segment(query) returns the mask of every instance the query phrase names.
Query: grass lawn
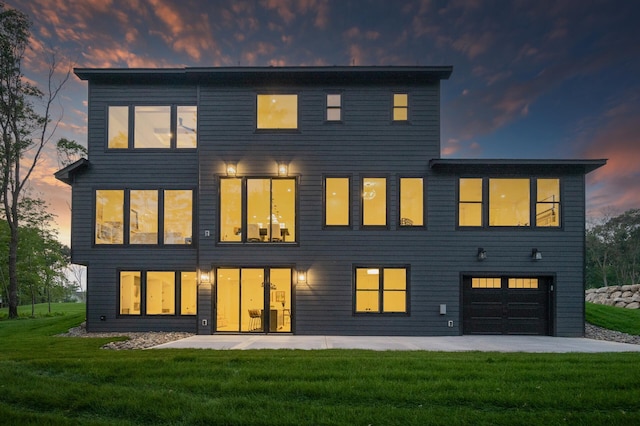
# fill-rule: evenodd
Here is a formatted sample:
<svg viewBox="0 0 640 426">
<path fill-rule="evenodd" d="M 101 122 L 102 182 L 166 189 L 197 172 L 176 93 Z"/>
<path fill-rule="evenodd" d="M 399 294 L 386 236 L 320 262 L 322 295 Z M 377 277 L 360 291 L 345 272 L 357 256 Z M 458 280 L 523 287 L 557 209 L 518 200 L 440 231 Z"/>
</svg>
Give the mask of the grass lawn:
<svg viewBox="0 0 640 426">
<path fill-rule="evenodd" d="M 83 311 L 61 315 L 13 321 L 0 320 L 0 420 L 6 425 L 135 425 L 139 424 L 156 425 L 311 425 L 337 424 L 354 425 L 561 424 L 640 424 L 640 353 L 592 354 L 562 354 L 387 352 L 356 350 L 257 350 L 247 351 L 177 350 L 111 351 L 98 349 L 110 339 L 54 337 L 84 320 Z"/>
<path fill-rule="evenodd" d="M 640 335 L 640 309 L 629 309 L 609 306 L 590 303 L 586 303 L 586 320 L 590 323 L 601 327 L 619 331 L 629 334 L 636 335 Z"/>
</svg>

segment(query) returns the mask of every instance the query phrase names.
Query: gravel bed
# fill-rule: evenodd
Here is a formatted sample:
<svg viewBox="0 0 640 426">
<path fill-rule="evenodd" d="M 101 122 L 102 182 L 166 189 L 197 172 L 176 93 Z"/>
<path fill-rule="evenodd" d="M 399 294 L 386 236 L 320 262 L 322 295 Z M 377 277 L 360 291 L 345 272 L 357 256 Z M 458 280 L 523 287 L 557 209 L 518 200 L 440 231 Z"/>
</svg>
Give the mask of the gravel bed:
<svg viewBox="0 0 640 426">
<path fill-rule="evenodd" d="M 71 329 L 67 332 L 58 336 L 71 337 L 79 337 L 83 338 L 88 337 L 98 338 L 109 337 L 128 337 L 128 340 L 110 342 L 100 347 L 103 349 L 120 350 L 143 349 L 148 348 L 165 343 L 189 337 L 194 335 L 193 333 L 181 332 L 128 332 L 90 333 L 86 331 L 85 322 L 79 326 Z M 585 326 L 585 337 L 590 339 L 612 341 L 623 343 L 636 344 L 640 344 L 640 337 L 606 329 L 587 323 Z"/>
</svg>

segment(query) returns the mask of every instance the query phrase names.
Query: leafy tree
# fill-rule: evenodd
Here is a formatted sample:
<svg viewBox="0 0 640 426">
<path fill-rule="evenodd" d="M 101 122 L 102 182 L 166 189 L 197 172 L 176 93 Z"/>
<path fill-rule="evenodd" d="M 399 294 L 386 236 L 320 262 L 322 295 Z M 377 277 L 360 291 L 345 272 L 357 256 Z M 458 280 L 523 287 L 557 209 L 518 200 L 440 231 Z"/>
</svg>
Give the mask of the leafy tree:
<svg viewBox="0 0 640 426">
<path fill-rule="evenodd" d="M 46 146 L 52 137 L 59 122 L 52 122 L 52 110 L 58 95 L 70 76 L 70 67 L 58 82 L 54 78 L 58 65 L 53 54 L 50 59 L 47 90 L 43 92 L 25 79 L 22 72 L 22 61 L 29 42 L 31 24 L 27 15 L 15 9 L 5 8 L 4 4 L 0 3 L 0 161 L 2 172 L 0 179 L 0 201 L 3 207 L 4 218 L 9 228 L 8 255 L 8 288 L 9 318 L 18 317 L 18 250 L 20 238 L 20 224 L 19 205 L 22 193 Z"/>
<path fill-rule="evenodd" d="M 58 158 L 58 163 L 60 168 L 63 168 L 72 163 L 78 160 L 83 157 L 87 156 L 88 152 L 86 148 L 75 141 L 66 139 L 67 138 L 62 138 L 57 142 L 56 146 Z"/>
</svg>

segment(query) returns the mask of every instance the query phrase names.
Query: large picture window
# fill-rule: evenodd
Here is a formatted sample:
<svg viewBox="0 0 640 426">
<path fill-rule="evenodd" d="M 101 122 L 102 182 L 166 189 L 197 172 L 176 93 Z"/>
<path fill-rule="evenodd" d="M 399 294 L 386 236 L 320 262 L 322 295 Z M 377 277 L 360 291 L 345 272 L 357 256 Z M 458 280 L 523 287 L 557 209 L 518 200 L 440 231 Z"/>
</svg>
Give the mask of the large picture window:
<svg viewBox="0 0 640 426">
<path fill-rule="evenodd" d="M 400 178 L 400 226 L 404 227 L 419 226 L 424 226 L 424 187 L 423 178 Z"/>
<path fill-rule="evenodd" d="M 294 94 L 259 94 L 257 97 L 257 129 L 298 129 L 298 96 Z"/>
<path fill-rule="evenodd" d="M 362 183 L 362 187 L 361 191 L 362 197 L 362 224 L 365 226 L 387 226 L 387 179 L 383 177 L 364 177 Z"/>
<path fill-rule="evenodd" d="M 196 273 L 192 271 L 177 272 L 173 271 L 120 271 L 119 276 L 119 315 L 176 315 L 178 305 L 180 315 L 197 315 L 197 288 Z"/>
<path fill-rule="evenodd" d="M 292 178 L 221 178 L 220 183 L 220 242 L 229 242 L 273 243 L 290 242 L 296 241 L 296 180 Z M 242 204 L 246 199 L 246 205 Z"/>
<path fill-rule="evenodd" d="M 499 178 L 497 179 L 489 179 L 489 226 L 530 226 L 530 179 L 513 179 Z"/>
<path fill-rule="evenodd" d="M 350 226 L 350 177 L 326 177 L 325 182 L 325 226 Z"/>
<path fill-rule="evenodd" d="M 355 267 L 355 313 L 407 313 L 407 268 L 387 267 Z"/>
</svg>

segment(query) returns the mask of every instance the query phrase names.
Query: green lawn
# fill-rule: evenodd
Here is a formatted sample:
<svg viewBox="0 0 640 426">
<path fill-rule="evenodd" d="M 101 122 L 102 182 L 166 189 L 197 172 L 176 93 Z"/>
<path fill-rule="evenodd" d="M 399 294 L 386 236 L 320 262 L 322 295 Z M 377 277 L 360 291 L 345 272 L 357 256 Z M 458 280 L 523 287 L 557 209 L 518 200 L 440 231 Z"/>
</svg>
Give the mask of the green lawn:
<svg viewBox="0 0 640 426">
<path fill-rule="evenodd" d="M 357 350 L 321 350 L 317 351 L 273 350 L 238 351 L 178 350 L 110 351 L 98 348 L 110 339 L 53 337 L 82 322 L 84 314 L 78 311 L 69 314 L 12 321 L 0 320 L 0 417 L 2 424 L 13 425 L 83 424 L 96 425 L 265 425 L 337 424 L 354 425 L 562 424 L 640 424 L 640 353 L 592 354 L 563 354 L 380 352 Z"/>
<path fill-rule="evenodd" d="M 587 322 L 602 327 L 623 332 L 629 334 L 636 335 L 640 335 L 640 309 L 628 309 L 590 303 L 586 303 L 586 318 Z"/>
</svg>

